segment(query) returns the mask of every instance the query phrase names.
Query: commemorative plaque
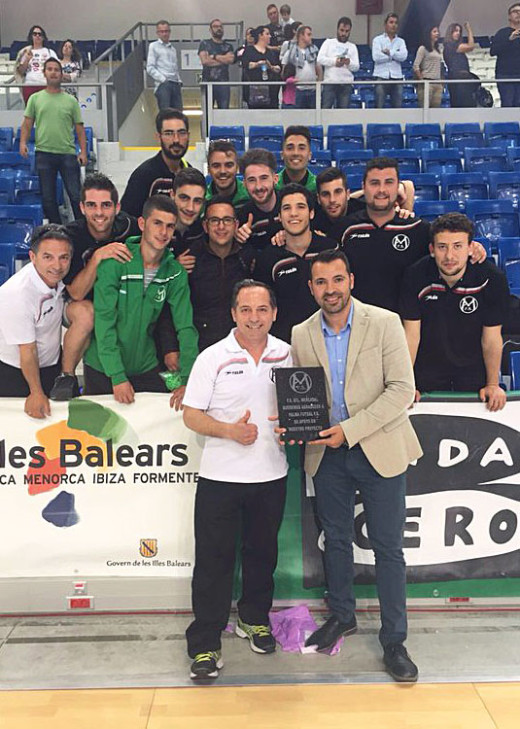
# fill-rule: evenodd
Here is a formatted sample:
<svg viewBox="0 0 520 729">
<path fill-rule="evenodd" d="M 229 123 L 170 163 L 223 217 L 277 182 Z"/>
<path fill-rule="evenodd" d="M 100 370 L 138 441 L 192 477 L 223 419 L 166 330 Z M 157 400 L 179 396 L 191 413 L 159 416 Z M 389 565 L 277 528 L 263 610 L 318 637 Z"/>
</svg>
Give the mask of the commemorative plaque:
<svg viewBox="0 0 520 729">
<path fill-rule="evenodd" d="M 329 420 L 324 371 L 322 367 L 293 367 L 291 368 L 276 368 L 275 373 L 275 380 L 277 395 L 279 420 L 280 426 L 288 430 L 283 436 L 283 440 L 309 441 L 319 439 L 319 432 L 329 427 Z"/>
</svg>

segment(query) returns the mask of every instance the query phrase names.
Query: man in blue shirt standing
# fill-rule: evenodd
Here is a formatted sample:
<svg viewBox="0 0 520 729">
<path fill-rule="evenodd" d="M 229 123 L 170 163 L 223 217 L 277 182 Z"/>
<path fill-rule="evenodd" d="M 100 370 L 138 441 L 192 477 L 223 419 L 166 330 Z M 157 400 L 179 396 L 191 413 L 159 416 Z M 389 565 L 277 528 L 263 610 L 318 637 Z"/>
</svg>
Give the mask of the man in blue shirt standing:
<svg viewBox="0 0 520 729">
<path fill-rule="evenodd" d="M 374 69 L 373 73 L 374 79 L 387 80 L 403 79 L 401 63 L 406 60 L 408 53 L 405 41 L 397 35 L 399 16 L 395 13 L 390 13 L 385 18 L 384 33 L 375 37 L 372 43 L 372 56 L 374 63 Z M 390 95 L 391 104 L 392 108 L 400 108 L 402 104 L 402 84 L 375 84 L 375 108 L 383 108 L 387 94 Z"/>
<path fill-rule="evenodd" d="M 183 109 L 182 92 L 182 85 L 178 68 L 177 53 L 173 45 L 170 41 L 170 26 L 168 21 L 160 20 L 156 25 L 158 40 L 151 43 L 149 47 L 147 61 L 147 73 L 155 80 L 155 94 L 160 111 L 165 108 Z"/>
</svg>

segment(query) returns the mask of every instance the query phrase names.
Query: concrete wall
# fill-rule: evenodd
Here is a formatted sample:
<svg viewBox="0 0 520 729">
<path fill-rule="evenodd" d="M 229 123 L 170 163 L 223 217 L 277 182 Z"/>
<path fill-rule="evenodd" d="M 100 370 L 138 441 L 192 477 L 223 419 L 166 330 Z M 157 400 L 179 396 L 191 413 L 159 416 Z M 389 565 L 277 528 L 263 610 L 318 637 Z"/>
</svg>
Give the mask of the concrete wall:
<svg viewBox="0 0 520 729">
<path fill-rule="evenodd" d="M 441 25 L 441 32 L 443 33 L 448 25 L 453 22 L 460 22 L 469 21 L 473 30 L 476 35 L 493 35 L 498 29 L 507 25 L 507 8 L 512 4 L 513 0 L 494 0 L 490 3 L 485 0 L 452 0 L 447 10 Z"/>
</svg>

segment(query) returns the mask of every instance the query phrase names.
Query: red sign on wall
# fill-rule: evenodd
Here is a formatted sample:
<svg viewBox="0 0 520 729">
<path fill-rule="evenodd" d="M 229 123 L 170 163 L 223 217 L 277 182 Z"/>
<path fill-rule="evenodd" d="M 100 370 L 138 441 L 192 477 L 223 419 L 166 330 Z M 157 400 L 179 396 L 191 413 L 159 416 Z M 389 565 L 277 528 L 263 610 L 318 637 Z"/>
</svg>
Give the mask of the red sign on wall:
<svg viewBox="0 0 520 729">
<path fill-rule="evenodd" d="M 363 14 L 367 15 L 380 14 L 383 12 L 383 0 L 356 0 L 356 15 Z"/>
</svg>

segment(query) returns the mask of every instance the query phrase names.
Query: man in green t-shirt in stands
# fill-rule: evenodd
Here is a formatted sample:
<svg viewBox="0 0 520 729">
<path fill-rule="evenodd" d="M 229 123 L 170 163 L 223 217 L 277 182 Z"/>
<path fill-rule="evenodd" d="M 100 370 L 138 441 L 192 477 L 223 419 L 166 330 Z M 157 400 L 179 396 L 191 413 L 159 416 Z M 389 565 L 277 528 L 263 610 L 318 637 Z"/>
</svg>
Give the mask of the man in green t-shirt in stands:
<svg viewBox="0 0 520 729">
<path fill-rule="evenodd" d="M 79 165 L 87 165 L 86 138 L 79 105 L 75 97 L 62 91 L 61 86 L 63 75 L 61 63 L 57 59 L 49 58 L 44 65 L 43 72 L 47 82 L 47 88 L 31 96 L 26 107 L 20 135 L 20 154 L 25 157 L 29 156 L 28 143 L 33 125 L 36 125 L 35 137 L 36 167 L 40 182 L 44 217 L 52 223 L 61 223 L 57 198 L 57 175 L 59 171 L 70 200 L 75 218 L 81 218 L 81 212 L 79 207 L 81 182 Z M 76 156 L 74 132 L 76 132 L 81 152 Z"/>
</svg>

